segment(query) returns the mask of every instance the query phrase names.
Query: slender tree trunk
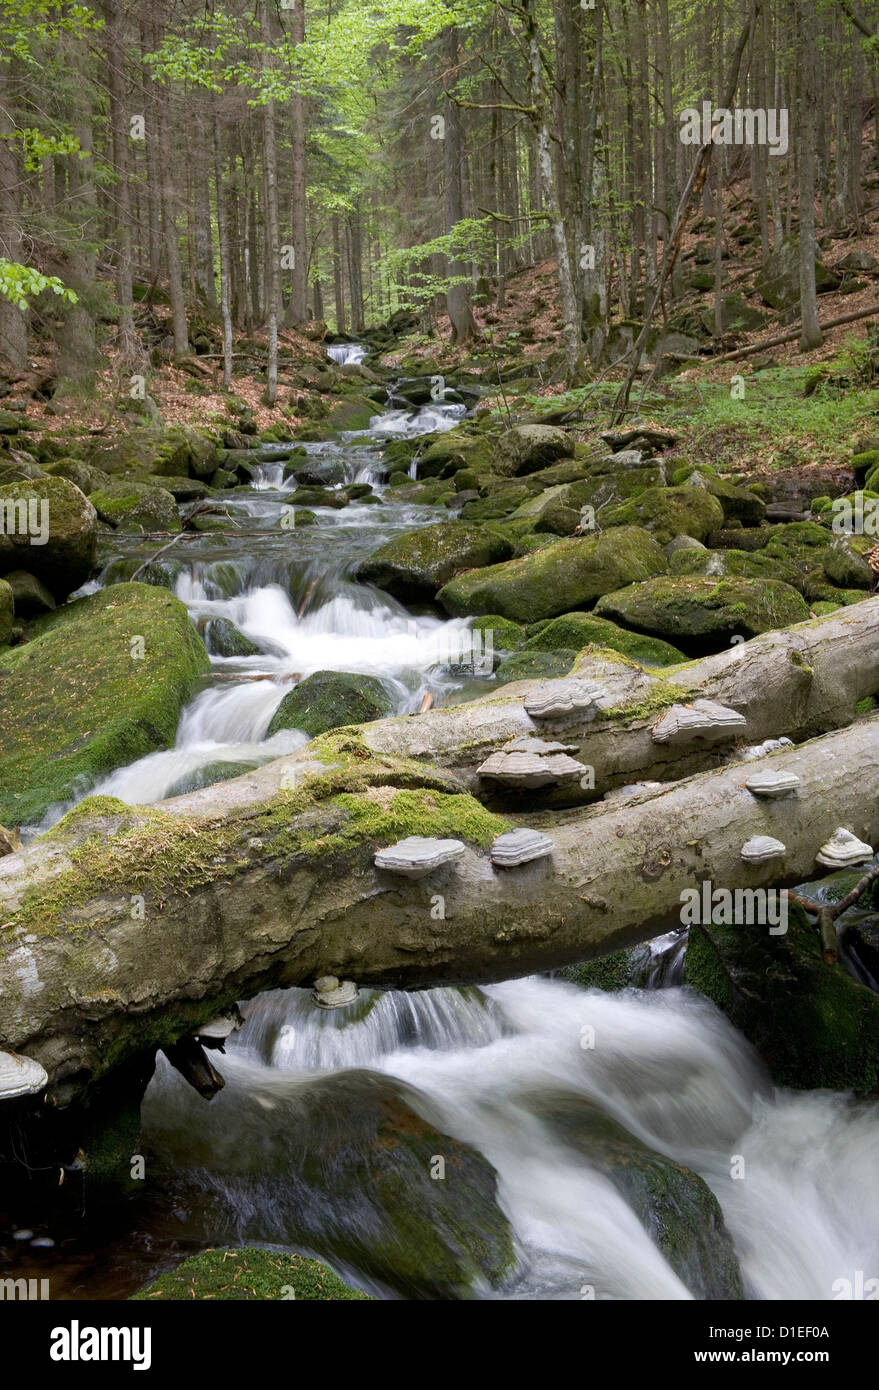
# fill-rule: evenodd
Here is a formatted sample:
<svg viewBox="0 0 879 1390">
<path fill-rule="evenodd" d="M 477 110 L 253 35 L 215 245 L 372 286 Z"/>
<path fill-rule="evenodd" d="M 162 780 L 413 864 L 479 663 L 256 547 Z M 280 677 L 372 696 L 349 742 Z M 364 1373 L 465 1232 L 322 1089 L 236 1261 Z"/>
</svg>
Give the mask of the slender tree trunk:
<svg viewBox="0 0 879 1390">
<path fill-rule="evenodd" d="M 233 371 L 233 331 L 230 301 L 230 256 L 223 179 L 222 134 L 219 118 L 215 117 L 213 127 L 214 168 L 220 262 L 220 304 L 223 328 L 223 388 L 230 389 Z"/>
<path fill-rule="evenodd" d="M 342 253 L 340 227 L 340 220 L 338 214 L 334 213 L 331 219 L 333 258 L 333 277 L 336 329 L 337 333 L 345 333 L 346 323 Z"/>
<path fill-rule="evenodd" d="M 294 250 L 294 261 L 292 269 L 292 290 L 285 316 L 285 323 L 290 326 L 304 323 L 308 317 L 307 294 L 307 277 L 308 257 L 306 211 L 306 156 L 307 110 L 305 97 L 297 93 L 290 101 L 292 132 L 292 184 L 291 193 L 292 215 L 292 243 Z M 297 0 L 291 16 L 291 38 L 295 44 L 303 43 L 305 37 L 305 21 L 304 0 Z"/>
<path fill-rule="evenodd" d="M 801 350 L 807 351 L 819 347 L 823 340 L 818 318 L 815 268 L 816 248 L 814 219 L 816 107 L 818 95 L 815 89 L 816 61 L 814 18 L 808 0 L 797 0 L 798 9 L 797 44 L 799 133 L 797 157 L 799 219 L 799 257 L 801 332 L 799 341 Z"/>
<path fill-rule="evenodd" d="M 448 235 L 463 218 L 462 174 L 464 155 L 460 111 L 451 94 L 444 99 L 445 137 L 444 142 L 445 230 Z M 465 282 L 449 286 L 445 297 L 452 328 L 452 341 L 456 343 L 468 342 L 476 335 L 477 327 L 470 305 L 470 288 Z M 457 81 L 459 50 L 457 29 L 453 25 L 444 32 L 445 81 L 448 91 L 453 94 Z M 466 265 L 459 259 L 453 256 L 448 258 L 447 271 L 449 278 L 462 277 L 466 274 Z"/>
<path fill-rule="evenodd" d="M 278 207 L 275 117 L 275 100 L 271 97 L 263 107 L 264 162 L 266 197 L 266 254 L 268 270 L 268 292 L 267 315 L 268 337 L 268 376 L 265 396 L 267 404 L 274 406 L 277 394 L 278 354 L 278 324 L 281 305 L 279 217 Z M 258 7 L 262 44 L 271 42 L 266 10 L 266 0 L 259 0 Z"/>
</svg>

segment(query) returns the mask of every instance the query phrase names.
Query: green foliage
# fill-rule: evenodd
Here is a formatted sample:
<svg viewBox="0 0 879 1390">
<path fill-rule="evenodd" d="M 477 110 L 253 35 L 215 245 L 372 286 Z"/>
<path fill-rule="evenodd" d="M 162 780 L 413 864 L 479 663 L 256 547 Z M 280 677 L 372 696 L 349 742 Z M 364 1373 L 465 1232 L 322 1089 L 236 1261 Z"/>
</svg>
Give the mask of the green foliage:
<svg viewBox="0 0 879 1390">
<path fill-rule="evenodd" d="M 34 268 L 0 258 L 0 294 L 22 311 L 27 310 L 31 301 L 43 292 L 48 290 L 59 296 L 65 301 L 72 304 L 77 302 L 77 294 L 57 277 L 43 275 Z"/>
</svg>

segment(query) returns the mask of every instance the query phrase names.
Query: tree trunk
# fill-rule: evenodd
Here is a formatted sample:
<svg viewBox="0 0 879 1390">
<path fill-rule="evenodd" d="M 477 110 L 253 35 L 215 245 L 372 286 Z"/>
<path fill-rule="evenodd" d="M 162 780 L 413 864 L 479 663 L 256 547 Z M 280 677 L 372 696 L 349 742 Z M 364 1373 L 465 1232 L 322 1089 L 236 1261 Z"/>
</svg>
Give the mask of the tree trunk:
<svg viewBox="0 0 879 1390">
<path fill-rule="evenodd" d="M 20 190 L 21 176 L 14 143 L 10 138 L 15 128 L 10 111 L 11 100 L 5 76 L 6 64 L 0 66 L 0 258 L 20 264 L 24 262 L 23 231 L 20 215 Z M 27 366 L 27 320 L 23 311 L 0 294 L 0 355 L 14 372 L 24 371 Z"/>
<path fill-rule="evenodd" d="M 308 252 L 306 226 L 306 148 L 307 123 L 306 100 L 304 96 L 296 93 L 290 101 L 292 129 L 292 184 L 291 193 L 292 215 L 292 242 L 294 250 L 294 261 L 292 275 L 292 291 L 285 315 L 285 323 L 289 326 L 301 325 L 308 318 L 307 295 L 307 278 Z M 297 0 L 291 16 L 291 38 L 296 45 L 305 41 L 304 0 Z"/>
<path fill-rule="evenodd" d="M 219 118 L 215 117 L 213 129 L 214 161 L 219 246 L 220 258 L 221 310 L 223 329 L 223 388 L 230 389 L 233 370 L 233 330 L 230 300 L 230 260 L 225 198 L 223 183 L 222 136 Z"/>
<path fill-rule="evenodd" d="M 281 306 L 279 218 L 278 205 L 275 118 L 275 105 L 273 97 L 263 106 L 264 168 L 266 199 L 266 245 L 268 297 L 267 310 L 268 342 L 268 363 L 267 386 L 265 396 L 267 404 L 274 405 L 277 394 L 278 354 L 278 325 Z M 262 44 L 271 42 L 266 10 L 266 0 L 259 0 L 258 7 Z"/>
<path fill-rule="evenodd" d="M 462 174 L 464 155 L 460 111 L 451 94 L 444 98 L 445 137 L 444 142 L 445 230 L 448 235 L 463 218 Z M 449 287 L 445 296 L 452 329 L 452 342 L 463 343 L 472 340 L 478 329 L 471 309 L 469 284 L 459 283 Z M 453 26 L 445 31 L 444 53 L 446 68 L 445 82 L 448 91 L 453 94 L 457 81 L 459 50 L 457 29 Z M 449 257 L 446 265 L 449 278 L 466 276 L 466 265 L 455 257 Z"/>
<path fill-rule="evenodd" d="M 810 351 L 820 346 L 823 340 L 818 318 L 815 266 L 816 250 L 814 215 L 816 164 L 815 150 L 817 93 L 815 87 L 817 57 L 815 48 L 814 17 L 808 3 L 797 0 L 799 22 L 797 52 L 798 78 L 798 111 L 797 170 L 799 225 L 799 259 L 801 330 L 799 344 L 801 351 Z"/>
<path fill-rule="evenodd" d="M 158 83 L 156 107 L 158 126 L 159 158 L 161 178 L 161 196 L 165 253 L 165 261 L 172 315 L 173 348 L 175 356 L 183 356 L 189 351 L 188 330 L 182 276 L 178 230 L 176 222 L 177 200 L 171 144 L 171 122 L 170 95 L 167 83 Z"/>
<path fill-rule="evenodd" d="M 340 221 L 338 214 L 333 213 L 331 220 L 333 257 L 333 277 L 336 329 L 337 333 L 345 333 L 346 323 Z"/>
<path fill-rule="evenodd" d="M 113 162 L 116 179 L 113 201 L 115 212 L 114 238 L 116 251 L 116 288 L 119 314 L 118 327 L 119 362 L 121 371 L 137 371 L 143 366 L 143 355 L 134 326 L 131 241 L 131 203 L 128 146 L 129 133 L 124 98 L 122 30 L 122 14 L 120 0 L 107 0 L 105 8 L 105 25 Z M 147 138 L 155 138 L 155 133 L 148 133 Z"/>
</svg>

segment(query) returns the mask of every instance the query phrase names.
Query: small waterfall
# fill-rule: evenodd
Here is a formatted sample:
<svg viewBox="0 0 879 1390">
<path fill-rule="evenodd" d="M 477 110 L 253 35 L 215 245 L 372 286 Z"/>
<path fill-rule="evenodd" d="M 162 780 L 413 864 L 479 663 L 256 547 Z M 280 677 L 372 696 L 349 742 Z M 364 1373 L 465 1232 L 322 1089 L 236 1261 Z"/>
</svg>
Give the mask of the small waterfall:
<svg viewBox="0 0 879 1390">
<path fill-rule="evenodd" d="M 331 344 L 327 348 L 327 356 L 340 366 L 361 363 L 367 354 L 367 349 L 363 345 L 354 343 Z"/>
<path fill-rule="evenodd" d="M 832 1299 L 834 1281 L 852 1271 L 878 1268 L 879 1188 L 872 1179 L 879 1162 L 877 1107 L 838 1095 L 775 1092 L 751 1048 L 709 1002 L 678 987 L 611 995 L 545 979 L 525 979 L 476 991 L 440 989 L 410 995 L 365 993 L 350 1007 L 327 1015 L 313 1006 L 305 990 L 275 991 L 243 1006 L 247 1021 L 220 1063 L 227 1085 L 208 1111 L 180 1079 L 163 1067 L 150 1089 L 144 1111 L 147 1136 L 156 1135 L 176 1171 L 192 1162 L 190 1136 L 197 1127 L 210 1146 L 235 1155 L 236 1177 L 200 1167 L 198 1180 L 231 1217 L 238 1240 L 270 1229 L 274 1241 L 295 1241 L 295 1213 L 276 1208 L 278 1190 L 259 1186 L 262 1155 L 282 1153 L 285 1129 L 300 1112 L 304 1088 L 321 1086 L 328 1074 L 362 1067 L 409 1084 L 444 1131 L 480 1149 L 499 1172 L 499 1200 L 513 1224 L 521 1255 L 519 1273 L 504 1298 L 578 1299 L 583 1281 L 595 1285 L 597 1298 L 690 1298 L 685 1288 L 617 1190 L 544 1119 L 544 1096 L 560 1096 L 612 1118 L 652 1149 L 702 1175 L 720 1202 L 745 1274 L 747 1296 L 759 1299 Z M 248 1161 L 248 1128 L 257 1114 L 264 1135 Z M 741 1155 L 749 1180 L 734 1180 L 731 1156 Z M 594 1031 L 595 1047 L 581 1047 L 584 1024 Z"/>
<path fill-rule="evenodd" d="M 370 424 L 369 434 L 376 439 L 413 437 L 422 434 L 449 431 L 459 424 L 466 412 L 466 406 L 462 404 L 424 406 L 410 410 L 403 409 L 391 410 L 373 418 Z"/>
</svg>

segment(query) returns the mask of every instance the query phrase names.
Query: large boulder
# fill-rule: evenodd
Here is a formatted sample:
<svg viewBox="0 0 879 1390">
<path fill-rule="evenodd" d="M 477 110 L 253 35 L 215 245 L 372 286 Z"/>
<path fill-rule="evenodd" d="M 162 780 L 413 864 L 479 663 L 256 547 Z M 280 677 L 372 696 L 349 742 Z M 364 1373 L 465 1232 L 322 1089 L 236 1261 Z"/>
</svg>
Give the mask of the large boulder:
<svg viewBox="0 0 879 1390">
<path fill-rule="evenodd" d="M 755 286 L 766 303 L 776 310 L 788 310 L 798 306 L 800 299 L 799 272 L 799 248 L 796 238 L 786 238 L 768 257 L 755 282 Z M 816 258 L 815 265 L 816 288 L 818 293 L 828 292 L 839 287 L 842 278 L 836 271 L 828 269 Z"/>
<path fill-rule="evenodd" d="M 422 528 L 397 537 L 382 546 L 360 565 L 356 577 L 363 582 L 374 584 L 406 602 L 433 597 L 439 589 L 461 571 L 488 566 L 508 559 L 514 553 L 511 541 L 487 527 L 481 527 L 462 521 L 451 521 Z"/>
<path fill-rule="evenodd" d="M 346 1284 L 330 1269 L 316 1260 L 297 1254 L 250 1247 L 244 1250 L 212 1249 L 190 1256 L 131 1296 L 131 1301 L 157 1302 L 186 1300 L 213 1301 L 280 1300 L 292 1297 L 297 1301 L 370 1301 L 370 1296 Z"/>
<path fill-rule="evenodd" d="M 346 672 L 320 671 L 306 678 L 283 698 L 269 725 L 268 736 L 285 729 L 298 730 L 314 737 L 331 729 L 376 720 L 393 712 L 394 702 L 383 683 L 373 676 Z"/>
<path fill-rule="evenodd" d="M 507 476 L 515 476 L 532 473 L 553 464 L 556 460 L 573 454 L 573 442 L 564 430 L 553 426 L 534 424 L 516 425 L 501 435 L 495 443 L 493 468 L 497 473 Z"/>
<path fill-rule="evenodd" d="M 421 1117 L 418 1094 L 394 1078 L 358 1069 L 307 1078 L 265 1070 L 263 1079 L 237 1085 L 233 1077 L 208 1107 L 179 1078 L 168 1079 L 170 1094 L 156 1086 L 147 1093 L 143 1108 L 145 1138 L 178 1177 L 197 1170 L 196 1189 L 215 1241 L 225 1228 L 239 1240 L 317 1250 L 337 1265 L 380 1281 L 405 1298 L 452 1299 L 469 1296 L 477 1284 L 499 1285 L 515 1264 L 511 1229 L 497 1199 L 497 1178 L 493 1166 L 476 1150 L 438 1129 L 435 1122 Z M 263 1195 L 259 1201 L 244 1200 L 236 1210 L 236 1194 L 252 1193 L 255 1182 Z M 443 1160 L 443 1179 L 435 1178 L 438 1158 Z M 249 1133 L 253 1142 L 241 1144 L 241 1133 Z"/>
<path fill-rule="evenodd" d="M 722 527 L 724 523 L 724 512 L 720 501 L 702 486 L 682 486 L 678 487 L 651 487 L 617 506 L 609 506 L 601 513 L 601 523 L 603 527 L 640 526 L 651 532 L 661 544 L 667 544 L 677 536 L 686 535 L 703 541 L 709 533 Z"/>
<path fill-rule="evenodd" d="M 97 529 L 98 519 L 96 510 L 84 493 L 69 480 L 59 477 L 43 477 L 0 487 L 0 574 L 22 569 L 40 579 L 56 598 L 64 598 L 88 579 L 96 569 Z"/>
<path fill-rule="evenodd" d="M 735 637 L 747 638 L 809 619 L 809 609 L 800 594 L 783 581 L 730 578 L 720 580 L 667 576 L 649 580 L 603 596 L 596 606 L 596 613 L 635 631 L 658 635 L 674 642 L 690 655 L 720 650 Z"/>
<path fill-rule="evenodd" d="M 818 931 L 796 904 L 788 904 L 787 933 L 771 935 L 766 926 L 733 924 L 691 927 L 684 965 L 684 982 L 713 1000 L 760 1052 L 778 1085 L 808 1090 L 828 1088 L 868 1093 L 879 1090 L 879 997 L 849 976 L 841 965 L 827 965 L 823 958 Z"/>
<path fill-rule="evenodd" d="M 439 591 L 438 600 L 452 616 L 495 614 L 526 624 L 590 605 L 601 595 L 663 573 L 667 565 L 661 547 L 645 530 L 635 527 L 620 527 L 589 538 L 564 538 L 520 558 L 459 576 Z"/>
<path fill-rule="evenodd" d="M 110 477 L 106 484 L 89 493 L 89 498 L 102 521 L 121 532 L 178 532 L 182 529 L 177 504 L 172 494 L 163 488 L 126 479 Z"/>
<path fill-rule="evenodd" d="M 137 583 L 115 585 L 67 605 L 35 622 L 28 643 L 0 653 L 0 823 L 15 825 L 38 822 L 50 805 L 63 801 L 112 770 L 156 750 L 173 746 L 181 708 L 190 699 L 197 680 L 210 669 L 209 657 L 190 620 L 185 606 L 165 589 Z"/>
</svg>

